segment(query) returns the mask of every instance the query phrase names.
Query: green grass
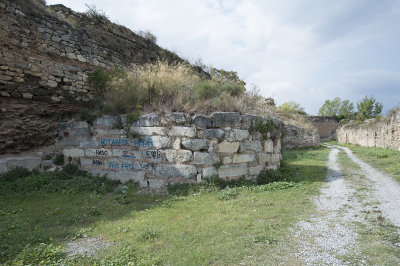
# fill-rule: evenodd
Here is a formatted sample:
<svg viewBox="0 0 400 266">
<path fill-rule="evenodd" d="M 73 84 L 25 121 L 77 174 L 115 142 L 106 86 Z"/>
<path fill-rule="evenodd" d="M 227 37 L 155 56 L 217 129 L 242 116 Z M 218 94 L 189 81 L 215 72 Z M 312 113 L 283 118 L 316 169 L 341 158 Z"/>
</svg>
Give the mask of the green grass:
<svg viewBox="0 0 400 266">
<path fill-rule="evenodd" d="M 400 182 L 400 151 L 390 149 L 380 148 L 366 147 L 362 147 L 358 145 L 341 144 L 341 145 L 349 148 L 359 157 L 366 162 L 379 169 L 389 174 L 393 177 Z"/>
<path fill-rule="evenodd" d="M 291 150 L 284 152 L 285 164 L 285 181 L 257 186 L 251 183 L 222 190 L 217 186 L 206 184 L 193 189 L 188 189 L 176 196 L 139 194 L 134 184 L 123 187 L 112 183 L 108 184 L 109 190 L 100 189 L 103 185 L 84 173 L 78 173 L 80 177 L 67 179 L 92 184 L 92 189 L 82 191 L 68 188 L 62 185 L 63 189 L 54 192 L 46 186 L 34 185 L 32 191 L 16 189 L 10 184 L 22 182 L 0 177 L 0 187 L 5 187 L 0 194 L 0 263 L 21 261 L 27 264 L 42 261 L 52 264 L 59 263 L 82 265 L 104 264 L 113 265 L 120 265 L 132 262 L 145 265 L 158 264 L 176 265 L 233 264 L 245 263 L 250 265 L 257 258 L 262 258 L 262 264 L 273 263 L 272 257 L 266 255 L 280 252 L 279 246 L 288 237 L 289 229 L 297 221 L 306 217 L 314 210 L 309 196 L 318 193 L 320 185 L 325 181 L 326 162 L 329 148 Z M 62 253 L 64 243 L 87 236 L 100 236 L 106 240 L 115 242 L 115 246 L 100 254 L 98 258 L 65 258 Z M 32 180 L 32 175 L 21 174 L 17 180 Z M 54 175 L 43 180 L 57 180 L 58 175 Z M 37 177 L 44 174 L 33 174 Z M 73 187 L 75 183 L 68 183 Z"/>
</svg>

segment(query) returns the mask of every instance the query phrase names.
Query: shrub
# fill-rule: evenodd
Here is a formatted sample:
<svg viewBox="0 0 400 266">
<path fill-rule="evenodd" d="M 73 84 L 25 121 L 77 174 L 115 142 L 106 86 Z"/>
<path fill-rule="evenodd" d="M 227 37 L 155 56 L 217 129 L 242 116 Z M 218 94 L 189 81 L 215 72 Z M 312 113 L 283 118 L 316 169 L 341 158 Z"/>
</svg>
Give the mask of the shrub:
<svg viewBox="0 0 400 266">
<path fill-rule="evenodd" d="M 58 154 L 53 161 L 54 164 L 57 165 L 63 165 L 65 160 L 64 159 L 64 155 L 62 154 Z"/>
<path fill-rule="evenodd" d="M 155 44 L 157 41 L 157 37 L 149 31 L 141 31 L 137 32 L 138 35 L 150 42 Z"/>
<path fill-rule="evenodd" d="M 35 246 L 31 246 L 27 245 L 18 255 L 13 261 L 9 262 L 10 265 L 53 265 L 58 263 L 63 256 L 63 253 L 60 247 L 57 247 L 51 244 L 40 243 L 39 245 Z"/>
<path fill-rule="evenodd" d="M 304 109 L 305 108 L 299 105 L 301 104 L 292 101 L 284 103 L 278 107 L 279 110 L 285 113 L 289 113 L 305 115 L 306 113 Z"/>
<path fill-rule="evenodd" d="M 107 16 L 103 10 L 99 9 L 97 9 L 95 5 L 89 5 L 85 4 L 87 8 L 85 14 L 89 17 L 96 20 L 100 20 L 102 22 L 108 22 L 109 20 Z"/>
<path fill-rule="evenodd" d="M 11 170 L 6 173 L 0 175 L 0 181 L 13 181 L 17 179 L 23 178 L 28 176 L 32 173 L 27 169 L 22 167 L 17 167 Z"/>
</svg>

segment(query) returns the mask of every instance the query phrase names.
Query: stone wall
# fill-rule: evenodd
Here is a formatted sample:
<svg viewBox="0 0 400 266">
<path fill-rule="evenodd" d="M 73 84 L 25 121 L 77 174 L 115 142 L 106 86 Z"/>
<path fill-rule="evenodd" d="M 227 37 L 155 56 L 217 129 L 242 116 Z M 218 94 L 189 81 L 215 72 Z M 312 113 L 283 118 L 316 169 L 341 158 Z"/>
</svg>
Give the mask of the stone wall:
<svg viewBox="0 0 400 266">
<path fill-rule="evenodd" d="M 286 148 L 290 148 L 310 146 L 320 146 L 320 138 L 317 129 L 313 127 L 302 127 L 291 124 L 285 123 L 283 126 L 283 146 Z"/>
<path fill-rule="evenodd" d="M 135 64 L 142 64 L 159 60 L 182 62 L 181 58 L 134 33 L 128 29 L 102 18 L 92 18 L 80 13 L 76 13 L 62 5 L 44 6 L 33 0 L 1 0 L 0 5 L 0 101 L 1 105 L 0 122 L 0 154 L 14 153 L 29 149 L 53 142 L 58 130 L 57 124 L 62 121 L 67 121 L 77 112 L 86 107 L 96 94 L 95 90 L 88 85 L 87 78 L 90 72 L 98 68 L 109 70 L 116 64 L 123 68 Z"/>
<path fill-rule="evenodd" d="M 338 127 L 338 122 L 336 118 L 337 117 L 329 116 L 309 116 L 308 119 L 312 124 L 313 126 L 317 128 L 320 139 L 322 141 L 336 140 L 337 136 L 336 131 Z"/>
<path fill-rule="evenodd" d="M 398 110 L 392 113 L 388 118 L 384 118 L 380 120 L 373 119 L 363 122 L 359 122 L 353 121 L 339 128 L 337 135 L 338 135 L 338 142 L 342 144 L 344 143 L 353 144 L 358 144 L 362 146 L 369 147 L 376 147 L 389 148 L 393 149 L 400 150 L 400 108 Z"/>
<path fill-rule="evenodd" d="M 91 127 L 83 121 L 61 123 L 60 128 L 58 147 L 64 152 L 65 158 L 79 159 L 82 168 L 94 174 L 106 175 L 110 178 L 124 181 L 133 180 L 139 182 L 141 187 L 149 187 L 153 189 L 163 189 L 168 184 L 174 183 L 195 182 L 216 175 L 222 178 L 256 177 L 263 169 L 277 169 L 281 159 L 281 134 L 279 128 L 263 135 L 258 132 L 249 131 L 258 119 L 266 120 L 256 116 L 219 112 L 210 116 L 198 115 L 191 116 L 181 113 L 172 113 L 168 115 L 148 114 L 140 116 L 131 126 L 127 124 L 125 117 L 106 116 L 96 119 Z M 117 129 L 121 124 L 125 129 Z"/>
</svg>

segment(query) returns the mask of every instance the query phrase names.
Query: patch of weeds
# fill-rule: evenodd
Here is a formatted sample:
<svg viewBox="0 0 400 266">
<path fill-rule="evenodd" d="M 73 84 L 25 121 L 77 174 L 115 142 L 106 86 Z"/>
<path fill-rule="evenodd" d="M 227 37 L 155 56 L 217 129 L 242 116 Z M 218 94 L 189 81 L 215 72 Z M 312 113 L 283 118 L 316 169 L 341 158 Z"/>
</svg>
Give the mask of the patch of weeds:
<svg viewBox="0 0 400 266">
<path fill-rule="evenodd" d="M 143 241 L 151 241 L 157 238 L 158 234 L 156 230 L 152 228 L 148 228 L 143 231 L 143 232 L 139 234 L 138 239 L 138 240 Z"/>
<path fill-rule="evenodd" d="M 118 248 L 117 252 L 108 256 L 108 257 L 104 258 L 101 262 L 102 265 L 159 265 L 160 263 L 159 258 L 156 257 L 151 255 L 139 252 L 133 248 L 129 246 L 127 246 L 122 248 Z"/>
<path fill-rule="evenodd" d="M 60 166 L 64 164 L 65 158 L 64 160 L 64 155 L 62 154 L 57 154 L 54 160 L 53 159 L 53 163 L 56 165 L 59 165 Z"/>
<path fill-rule="evenodd" d="M 90 228 L 80 228 L 75 234 L 72 239 L 75 240 L 81 238 L 85 238 L 89 237 L 92 230 L 92 228 L 88 227 Z"/>
<path fill-rule="evenodd" d="M 212 165 L 214 166 L 217 170 L 224 164 L 222 162 L 218 162 Z"/>
<path fill-rule="evenodd" d="M 264 123 L 261 119 L 257 119 L 254 124 L 249 129 L 250 132 L 252 133 L 257 132 L 261 133 L 262 137 L 264 140 L 268 138 L 268 133 L 273 131 L 276 128 L 274 123 L 272 119 L 269 119 L 265 122 Z"/>
<path fill-rule="evenodd" d="M 137 193 L 139 185 L 138 182 L 134 182 L 130 180 L 117 190 L 116 190 L 114 194 L 115 194 L 114 199 L 120 204 L 128 204 L 134 202 L 137 198 Z"/>
<path fill-rule="evenodd" d="M 237 188 L 229 188 L 231 189 L 226 189 L 222 190 L 218 193 L 217 198 L 220 200 L 227 200 L 234 199 L 240 194 L 240 190 Z"/>
<path fill-rule="evenodd" d="M 12 181 L 26 177 L 30 175 L 31 173 L 28 169 L 21 167 L 17 167 L 11 170 L 6 173 L 0 175 L 0 180 L 1 182 L 6 181 Z"/>
<path fill-rule="evenodd" d="M 81 121 L 85 121 L 90 125 L 92 125 L 94 121 L 97 117 L 97 115 L 93 112 L 86 109 L 82 110 L 81 110 L 78 115 L 78 119 Z"/>
<path fill-rule="evenodd" d="M 254 242 L 259 243 L 269 244 L 268 245 L 274 244 L 278 242 L 276 238 L 275 237 L 268 234 L 259 234 L 254 237 Z"/>
<path fill-rule="evenodd" d="M 32 246 L 28 245 L 18 254 L 14 260 L 10 261 L 5 264 L 16 265 L 51 265 L 56 263 L 60 261 L 63 257 L 63 251 L 59 246 L 55 246 L 51 244 L 40 243 L 40 244 L 36 246 Z"/>
</svg>

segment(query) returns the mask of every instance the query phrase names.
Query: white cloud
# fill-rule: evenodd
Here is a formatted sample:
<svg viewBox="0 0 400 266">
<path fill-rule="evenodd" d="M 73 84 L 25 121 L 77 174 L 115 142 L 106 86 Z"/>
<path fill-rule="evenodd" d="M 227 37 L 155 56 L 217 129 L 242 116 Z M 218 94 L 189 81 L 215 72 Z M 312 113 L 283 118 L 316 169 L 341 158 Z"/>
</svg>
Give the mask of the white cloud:
<svg viewBox="0 0 400 266">
<path fill-rule="evenodd" d="M 221 68 L 238 71 L 248 84 L 257 83 L 265 96 L 274 96 L 278 102 L 295 101 L 306 107 L 306 111 L 316 113 L 325 100 L 337 96 L 357 101 L 366 94 L 373 95 L 384 103 L 385 107 L 390 108 L 398 103 L 400 83 L 399 77 L 400 69 L 400 54 L 398 50 L 400 43 L 400 5 L 398 0 L 339 0 L 331 2 L 316 0 L 293 1 L 287 0 L 274 1 L 252 0 L 169 0 L 116 0 L 112 1 L 98 0 L 92 4 L 106 11 L 110 18 L 134 30 L 149 30 L 157 36 L 159 44 L 164 47 L 178 50 L 178 53 L 190 59 L 202 58 L 205 63 Z M 79 11 L 85 11 L 85 5 L 79 0 L 47 0 L 48 4 L 60 3 Z"/>
</svg>

